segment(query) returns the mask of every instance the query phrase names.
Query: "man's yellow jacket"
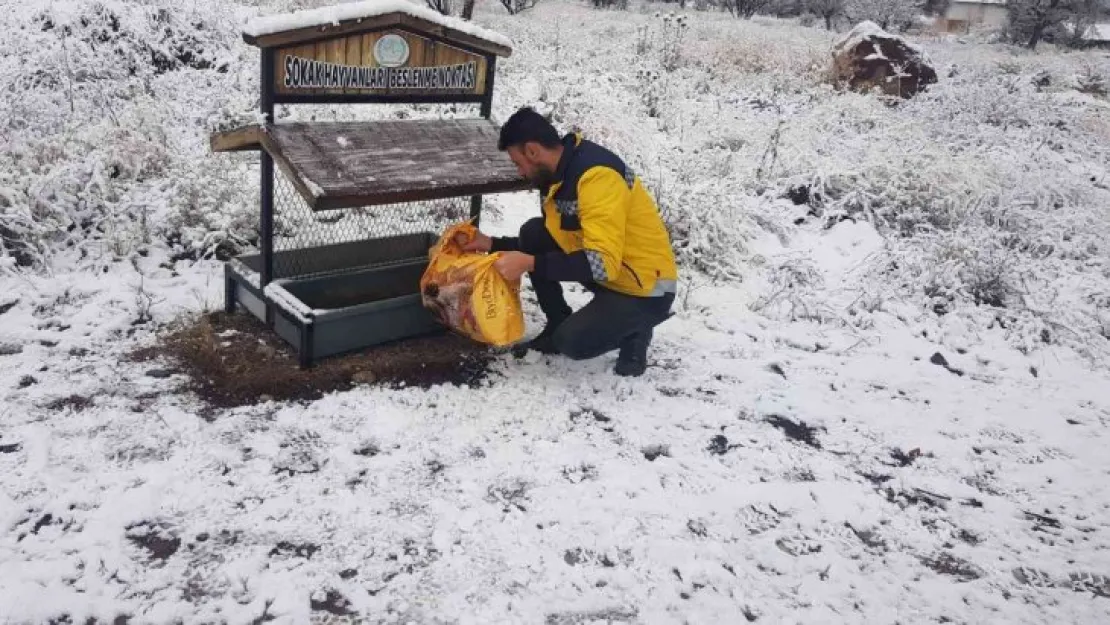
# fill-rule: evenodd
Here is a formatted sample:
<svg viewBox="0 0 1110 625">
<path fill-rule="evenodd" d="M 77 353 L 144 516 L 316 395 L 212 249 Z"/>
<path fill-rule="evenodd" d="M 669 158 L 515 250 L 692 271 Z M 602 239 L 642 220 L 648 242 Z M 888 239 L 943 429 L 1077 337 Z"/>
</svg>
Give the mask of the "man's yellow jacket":
<svg viewBox="0 0 1110 625">
<path fill-rule="evenodd" d="M 657 206 L 636 175 L 612 152 L 575 134 L 569 134 L 563 140 L 564 152 L 554 176 L 555 182 L 542 193 L 545 226 L 562 251 L 536 255 L 534 273 L 539 280 L 593 282 L 611 290 L 633 296 L 654 297 L 676 292 L 677 269 L 670 238 Z"/>
</svg>

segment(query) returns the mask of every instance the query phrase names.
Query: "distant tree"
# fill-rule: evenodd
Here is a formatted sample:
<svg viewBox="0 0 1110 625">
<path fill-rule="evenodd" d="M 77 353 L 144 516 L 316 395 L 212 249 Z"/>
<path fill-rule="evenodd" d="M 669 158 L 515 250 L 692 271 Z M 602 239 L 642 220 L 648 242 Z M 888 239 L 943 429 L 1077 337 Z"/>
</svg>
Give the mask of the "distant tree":
<svg viewBox="0 0 1110 625">
<path fill-rule="evenodd" d="M 1075 19 L 1078 12 L 1078 0 L 1009 0 L 1006 5 L 1008 16 L 1008 32 L 1010 40 L 1033 49 L 1052 31 L 1063 28 L 1064 24 Z"/>
<path fill-rule="evenodd" d="M 951 0 L 925 0 L 922 4 L 922 10 L 925 15 L 936 16 L 942 16 L 947 13 L 947 11 L 951 3 Z"/>
<path fill-rule="evenodd" d="M 902 30 L 911 25 L 915 17 L 921 13 L 921 3 L 917 0 L 848 0 L 844 11 L 852 22 L 857 23 L 867 20 L 874 22 L 886 31 L 892 28 Z"/>
<path fill-rule="evenodd" d="M 721 4 L 729 13 L 735 17 L 741 17 L 747 19 L 751 19 L 756 13 L 765 10 L 771 2 L 771 0 L 721 0 Z"/>
<path fill-rule="evenodd" d="M 768 7 L 764 10 L 766 13 L 780 17 L 796 17 L 805 12 L 806 9 L 804 0 L 770 0 Z"/>
<path fill-rule="evenodd" d="M 1091 27 L 1101 21 L 1104 5 L 1110 6 L 1110 0 L 1074 0 L 1074 14 L 1066 34 L 1068 44 L 1077 47 L 1084 43 L 1084 36 Z"/>
<path fill-rule="evenodd" d="M 476 0 L 464 0 L 463 8 L 461 14 L 461 18 L 465 20 L 471 20 L 473 16 L 474 7 L 475 9 Z"/>
<path fill-rule="evenodd" d="M 846 6 L 846 0 L 806 0 L 807 7 L 809 11 L 824 19 L 827 30 L 832 30 L 834 20 L 844 14 Z"/>
<path fill-rule="evenodd" d="M 452 0 L 425 0 L 428 7 L 444 15 L 450 15 L 452 8 Z"/>
<path fill-rule="evenodd" d="M 515 15 L 533 7 L 537 4 L 539 0 L 500 0 L 501 3 L 510 15 Z"/>
</svg>

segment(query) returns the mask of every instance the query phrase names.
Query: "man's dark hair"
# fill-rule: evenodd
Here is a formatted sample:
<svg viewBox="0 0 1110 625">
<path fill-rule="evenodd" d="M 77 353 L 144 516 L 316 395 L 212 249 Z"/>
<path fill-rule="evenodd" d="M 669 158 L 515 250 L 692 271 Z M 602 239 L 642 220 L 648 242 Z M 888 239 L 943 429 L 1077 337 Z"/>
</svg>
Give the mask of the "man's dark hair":
<svg viewBox="0 0 1110 625">
<path fill-rule="evenodd" d="M 514 113 L 501 128 L 498 146 L 499 151 L 506 151 L 509 147 L 520 146 L 528 142 L 535 142 L 547 148 L 557 147 L 561 142 L 558 132 L 545 118 L 530 107 L 523 107 Z"/>
</svg>

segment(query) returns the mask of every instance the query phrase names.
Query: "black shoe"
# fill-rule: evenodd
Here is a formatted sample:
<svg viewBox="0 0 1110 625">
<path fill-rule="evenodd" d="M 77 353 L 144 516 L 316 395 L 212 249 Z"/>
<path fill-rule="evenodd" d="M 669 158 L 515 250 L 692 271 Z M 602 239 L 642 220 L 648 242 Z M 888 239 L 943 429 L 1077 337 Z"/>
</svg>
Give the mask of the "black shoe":
<svg viewBox="0 0 1110 625">
<path fill-rule="evenodd" d="M 646 371 L 647 365 L 646 360 L 641 360 L 636 358 L 624 359 L 619 358 L 614 369 L 614 373 L 619 376 L 626 377 L 641 377 Z"/>
<path fill-rule="evenodd" d="M 515 358 L 523 358 L 529 350 L 539 352 L 545 354 L 557 354 L 558 350 L 554 343 L 554 335 L 561 322 L 558 323 L 549 321 L 541 333 L 529 341 L 513 347 L 512 352 Z"/>
<path fill-rule="evenodd" d="M 653 334 L 652 330 L 647 330 L 631 336 L 622 341 L 617 361 L 614 370 L 614 374 L 625 377 L 638 377 L 645 373 L 647 366 L 647 353 Z"/>
</svg>

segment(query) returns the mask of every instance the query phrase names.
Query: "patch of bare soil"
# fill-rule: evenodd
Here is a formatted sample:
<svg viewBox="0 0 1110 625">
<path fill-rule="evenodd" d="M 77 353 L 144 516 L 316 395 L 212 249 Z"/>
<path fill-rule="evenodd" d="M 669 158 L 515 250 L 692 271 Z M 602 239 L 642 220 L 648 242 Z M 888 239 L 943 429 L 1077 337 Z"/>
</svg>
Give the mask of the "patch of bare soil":
<svg viewBox="0 0 1110 625">
<path fill-rule="evenodd" d="M 161 336 L 157 344 L 133 352 L 131 360 L 139 362 L 163 361 L 163 366 L 151 370 L 156 377 L 183 373 L 188 379 L 186 385 L 213 408 L 225 408 L 251 404 L 267 400 L 315 400 L 327 392 L 349 389 L 356 385 L 376 383 L 427 388 L 441 384 L 476 386 L 488 375 L 492 354 L 487 347 L 450 333 L 445 333 L 398 342 L 321 360 L 309 369 L 300 369 L 294 350 L 250 314 L 215 312 L 178 324 Z"/>
</svg>

